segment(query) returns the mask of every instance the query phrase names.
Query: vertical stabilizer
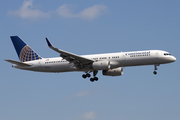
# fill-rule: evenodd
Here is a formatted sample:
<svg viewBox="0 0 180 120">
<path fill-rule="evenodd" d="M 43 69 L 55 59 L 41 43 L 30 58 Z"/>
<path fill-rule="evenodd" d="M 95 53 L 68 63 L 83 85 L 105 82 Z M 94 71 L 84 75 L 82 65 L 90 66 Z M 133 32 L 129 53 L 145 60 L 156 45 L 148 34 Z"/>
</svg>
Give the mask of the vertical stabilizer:
<svg viewBox="0 0 180 120">
<path fill-rule="evenodd" d="M 43 59 L 34 51 L 23 41 L 17 36 L 10 36 L 11 39 L 16 50 L 18 56 L 21 62 L 31 61 L 41 59 Z"/>
</svg>

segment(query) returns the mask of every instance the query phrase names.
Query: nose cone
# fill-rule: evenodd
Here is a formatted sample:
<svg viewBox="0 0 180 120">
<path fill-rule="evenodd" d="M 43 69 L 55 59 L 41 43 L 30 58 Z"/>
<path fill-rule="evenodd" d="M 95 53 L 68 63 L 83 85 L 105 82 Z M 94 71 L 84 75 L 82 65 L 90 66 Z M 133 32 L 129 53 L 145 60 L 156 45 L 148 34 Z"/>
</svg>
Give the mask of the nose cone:
<svg viewBox="0 0 180 120">
<path fill-rule="evenodd" d="M 176 60 L 176 59 L 173 55 L 171 58 L 172 62 L 175 62 Z"/>
<path fill-rule="evenodd" d="M 173 56 L 167 56 L 163 57 L 163 60 L 162 61 L 166 62 L 164 63 L 169 63 L 177 61 L 175 60 L 177 59 Z"/>
</svg>

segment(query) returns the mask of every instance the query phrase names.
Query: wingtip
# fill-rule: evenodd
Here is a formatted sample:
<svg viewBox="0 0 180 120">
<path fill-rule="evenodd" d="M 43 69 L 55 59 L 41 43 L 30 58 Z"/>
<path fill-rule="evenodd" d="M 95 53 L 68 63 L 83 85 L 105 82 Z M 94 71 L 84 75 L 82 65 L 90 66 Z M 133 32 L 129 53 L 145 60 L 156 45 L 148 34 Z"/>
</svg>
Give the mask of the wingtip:
<svg viewBox="0 0 180 120">
<path fill-rule="evenodd" d="M 8 61 L 8 59 L 4 59 L 4 61 Z"/>
<path fill-rule="evenodd" d="M 53 46 L 52 45 L 48 39 L 47 37 L 46 40 L 49 47 Z"/>
</svg>

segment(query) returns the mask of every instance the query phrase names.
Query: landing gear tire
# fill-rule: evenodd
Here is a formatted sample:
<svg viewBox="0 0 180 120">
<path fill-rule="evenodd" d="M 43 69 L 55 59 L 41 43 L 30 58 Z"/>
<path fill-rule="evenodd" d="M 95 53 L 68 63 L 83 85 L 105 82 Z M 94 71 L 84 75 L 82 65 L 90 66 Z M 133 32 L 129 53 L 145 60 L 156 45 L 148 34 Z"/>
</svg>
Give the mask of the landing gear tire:
<svg viewBox="0 0 180 120">
<path fill-rule="evenodd" d="M 84 74 L 81 76 L 85 79 L 87 77 L 86 74 Z"/>
<path fill-rule="evenodd" d="M 88 72 L 86 75 L 88 78 L 91 77 L 91 76 Z"/>
<path fill-rule="evenodd" d="M 90 78 L 90 81 L 93 82 L 94 82 L 94 78 Z"/>
<path fill-rule="evenodd" d="M 155 75 L 158 73 L 155 71 L 152 73 Z"/>
<path fill-rule="evenodd" d="M 98 81 L 98 77 L 94 77 L 94 80 L 97 81 Z"/>
<path fill-rule="evenodd" d="M 91 82 L 98 81 L 98 78 L 96 77 L 92 78 L 90 78 L 90 80 Z"/>
<path fill-rule="evenodd" d="M 82 76 L 84 79 L 88 77 L 88 78 L 92 76 L 88 73 L 87 74 L 83 74 Z"/>
</svg>

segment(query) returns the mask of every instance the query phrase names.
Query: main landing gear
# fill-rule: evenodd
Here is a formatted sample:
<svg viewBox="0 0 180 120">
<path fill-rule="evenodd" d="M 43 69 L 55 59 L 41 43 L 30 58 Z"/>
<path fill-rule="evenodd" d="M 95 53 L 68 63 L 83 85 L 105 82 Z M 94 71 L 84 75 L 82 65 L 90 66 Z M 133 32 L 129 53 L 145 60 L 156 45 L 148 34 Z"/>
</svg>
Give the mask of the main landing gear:
<svg viewBox="0 0 180 120">
<path fill-rule="evenodd" d="M 89 77 L 91 82 L 98 81 L 98 77 L 96 77 L 96 76 L 98 72 L 99 71 L 93 71 L 93 76 L 94 77 L 90 78 L 92 76 L 88 73 L 82 75 L 82 76 L 84 79 L 88 77 L 88 79 Z"/>
<path fill-rule="evenodd" d="M 157 70 L 156 72 L 157 69 L 157 66 L 159 66 L 159 64 L 155 64 L 154 66 L 154 70 L 153 74 L 156 75 L 157 74 Z"/>
</svg>

